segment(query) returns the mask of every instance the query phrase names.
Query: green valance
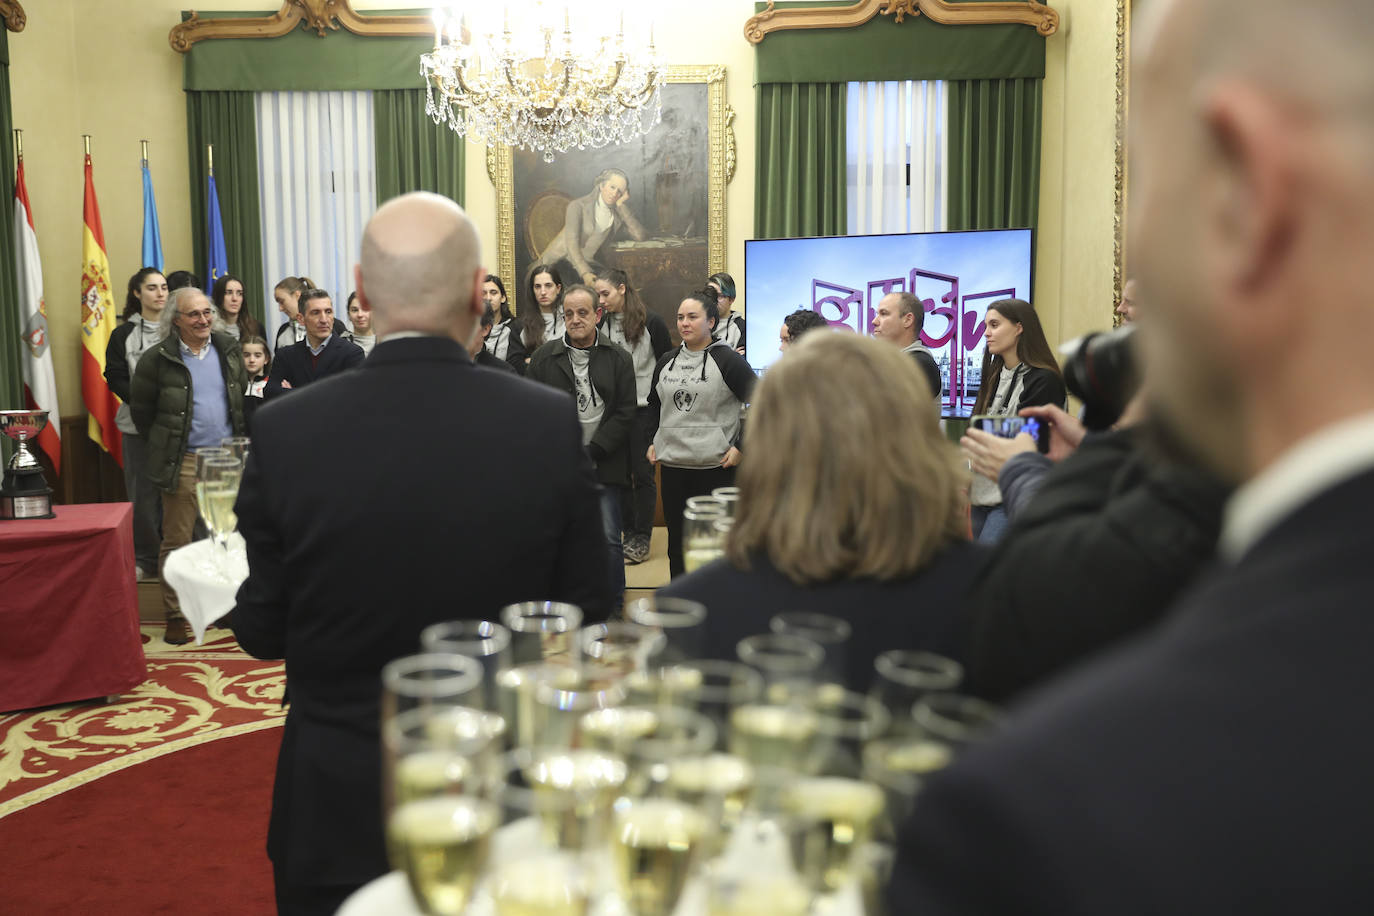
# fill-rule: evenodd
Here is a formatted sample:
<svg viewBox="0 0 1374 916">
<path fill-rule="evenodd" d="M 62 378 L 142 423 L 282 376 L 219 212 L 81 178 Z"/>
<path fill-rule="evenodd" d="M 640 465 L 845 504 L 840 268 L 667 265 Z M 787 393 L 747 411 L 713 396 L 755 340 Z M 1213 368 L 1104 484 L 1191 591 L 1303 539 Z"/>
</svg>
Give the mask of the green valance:
<svg viewBox="0 0 1374 916">
<path fill-rule="evenodd" d="M 191 91 L 351 91 L 385 89 L 424 89 L 424 82 L 419 73 L 419 56 L 433 47 L 433 38 L 363 37 L 342 28 L 328 31 L 323 39 L 300 23 L 288 34 L 275 38 L 249 38 L 208 39 L 196 42 L 184 58 L 184 89 Z M 274 12 L 229 12 L 197 10 L 201 19 L 270 16 Z M 387 15 L 411 14 L 429 16 L 429 10 L 386 10 Z M 183 11 L 182 20 L 189 18 L 189 11 Z"/>
<path fill-rule="evenodd" d="M 899 25 L 893 16 L 878 15 L 861 26 L 849 29 L 808 29 L 770 32 L 756 48 L 756 83 L 806 83 L 924 79 L 950 80 L 1045 77 L 1045 39 L 1031 26 L 1012 24 L 972 25 L 941 25 L 924 16 L 908 16 Z M 812 2 L 776 3 L 775 9 L 816 7 L 844 5 L 844 0 L 816 0 Z M 764 3 L 756 3 L 757 12 L 766 8 Z"/>
</svg>

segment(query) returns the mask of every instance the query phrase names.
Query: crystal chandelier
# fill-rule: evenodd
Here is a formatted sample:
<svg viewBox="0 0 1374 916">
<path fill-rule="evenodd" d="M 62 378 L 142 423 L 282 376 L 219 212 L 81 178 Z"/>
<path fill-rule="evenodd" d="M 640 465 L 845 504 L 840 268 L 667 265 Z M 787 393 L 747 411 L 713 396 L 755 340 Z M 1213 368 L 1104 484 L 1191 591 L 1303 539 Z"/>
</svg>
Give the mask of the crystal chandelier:
<svg viewBox="0 0 1374 916">
<path fill-rule="evenodd" d="M 493 2 L 434 8 L 435 48 L 421 56 L 421 73 L 426 81 L 426 114 L 460 134 L 491 144 L 503 144 L 541 153 L 545 162 L 552 162 L 556 153 L 620 143 L 650 131 L 660 120 L 663 71 L 655 52 L 651 24 L 647 29 L 647 44 L 627 36 L 624 14 L 607 3 L 585 0 L 557 4 L 540 0 Z M 618 20 L 614 36 L 607 34 Z"/>
</svg>

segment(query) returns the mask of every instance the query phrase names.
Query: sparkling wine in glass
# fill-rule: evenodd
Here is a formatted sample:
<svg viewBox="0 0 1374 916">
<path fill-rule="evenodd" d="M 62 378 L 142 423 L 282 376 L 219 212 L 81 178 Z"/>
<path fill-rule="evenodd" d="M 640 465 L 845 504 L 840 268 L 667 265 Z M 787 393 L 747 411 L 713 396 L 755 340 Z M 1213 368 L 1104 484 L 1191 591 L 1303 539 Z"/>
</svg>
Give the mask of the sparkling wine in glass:
<svg viewBox="0 0 1374 916">
<path fill-rule="evenodd" d="M 461 916 L 467 906 L 488 859 L 492 837 L 500 822 L 500 810 L 492 800 L 471 794 L 446 794 L 417 799 L 397 806 L 387 821 L 387 842 L 392 865 L 406 874 L 409 886 L 421 909 L 432 916 Z"/>
<path fill-rule="evenodd" d="M 708 824 L 704 814 L 691 806 L 673 799 L 658 797 L 617 800 L 615 807 L 612 830 L 612 853 L 616 876 L 624 902 L 634 916 L 670 916 L 677 905 L 708 831 Z"/>
</svg>

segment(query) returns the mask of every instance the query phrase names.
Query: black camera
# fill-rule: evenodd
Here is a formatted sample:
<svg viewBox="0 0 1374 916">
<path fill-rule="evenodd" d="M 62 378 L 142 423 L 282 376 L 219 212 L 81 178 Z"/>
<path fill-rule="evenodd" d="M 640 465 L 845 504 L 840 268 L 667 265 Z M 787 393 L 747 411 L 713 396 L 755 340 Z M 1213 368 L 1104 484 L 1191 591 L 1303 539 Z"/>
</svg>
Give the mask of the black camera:
<svg viewBox="0 0 1374 916">
<path fill-rule="evenodd" d="M 1139 362 L 1133 341 L 1134 327 L 1127 325 L 1113 331 L 1093 333 L 1068 346 L 1063 365 L 1064 380 L 1069 392 L 1084 403 L 1083 422 L 1089 430 L 1104 430 L 1115 424 L 1139 388 Z"/>
</svg>

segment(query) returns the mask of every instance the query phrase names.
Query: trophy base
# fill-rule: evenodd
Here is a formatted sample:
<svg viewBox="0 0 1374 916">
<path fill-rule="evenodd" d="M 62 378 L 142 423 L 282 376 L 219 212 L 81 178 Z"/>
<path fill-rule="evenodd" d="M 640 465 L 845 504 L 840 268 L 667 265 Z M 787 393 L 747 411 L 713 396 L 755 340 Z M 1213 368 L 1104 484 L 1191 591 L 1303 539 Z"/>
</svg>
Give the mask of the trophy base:
<svg viewBox="0 0 1374 916">
<path fill-rule="evenodd" d="M 33 471 L 12 470 L 5 475 L 4 483 L 0 490 L 0 520 L 43 519 L 56 517 L 52 507 L 52 490 L 45 485 L 40 468 Z"/>
</svg>

